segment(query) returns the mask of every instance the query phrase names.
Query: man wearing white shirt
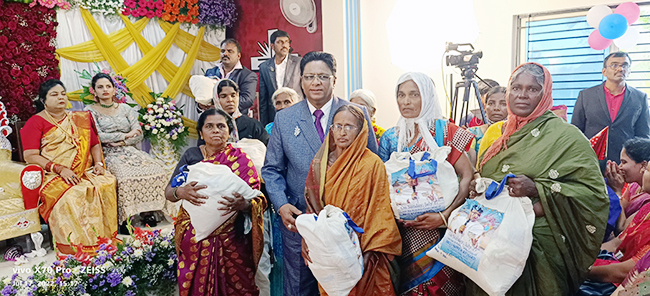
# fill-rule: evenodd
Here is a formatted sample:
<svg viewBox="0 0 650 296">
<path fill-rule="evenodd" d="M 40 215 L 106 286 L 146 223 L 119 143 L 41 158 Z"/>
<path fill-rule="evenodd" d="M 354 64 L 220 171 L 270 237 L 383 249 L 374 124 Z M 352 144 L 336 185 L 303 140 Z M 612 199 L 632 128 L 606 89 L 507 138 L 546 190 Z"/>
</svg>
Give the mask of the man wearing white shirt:
<svg viewBox="0 0 650 296">
<path fill-rule="evenodd" d="M 278 30 L 271 34 L 270 41 L 275 56 L 259 65 L 259 93 L 260 121 L 265 125 L 273 121 L 276 111 L 272 99 L 273 94 L 279 87 L 288 87 L 294 90 L 302 96 L 302 92 L 300 84 L 300 63 L 301 59 L 299 56 L 291 55 L 291 40 L 287 32 Z"/>
</svg>

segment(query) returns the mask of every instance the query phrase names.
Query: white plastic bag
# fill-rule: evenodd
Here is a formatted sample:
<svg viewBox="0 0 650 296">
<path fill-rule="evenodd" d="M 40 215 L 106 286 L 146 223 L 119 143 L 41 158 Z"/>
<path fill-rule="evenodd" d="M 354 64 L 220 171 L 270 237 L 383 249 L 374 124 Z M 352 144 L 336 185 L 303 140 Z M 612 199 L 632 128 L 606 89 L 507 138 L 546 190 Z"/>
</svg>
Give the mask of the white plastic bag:
<svg viewBox="0 0 650 296">
<path fill-rule="evenodd" d="M 452 147 L 444 146 L 433 148 L 427 152 L 420 152 L 412 155 L 408 152 L 394 152 L 385 164 L 389 180 L 391 193 L 391 205 L 396 219 L 413 220 L 418 216 L 425 213 L 443 211 L 452 203 L 458 192 L 459 183 L 454 168 L 446 159 Z"/>
<path fill-rule="evenodd" d="M 232 172 L 230 168 L 224 165 L 218 165 L 204 162 L 201 162 L 188 166 L 189 171 L 185 181 L 185 186 L 191 182 L 196 181 L 198 185 L 207 185 L 207 187 L 196 192 L 208 197 L 203 205 L 197 206 L 183 199 L 182 206 L 190 215 L 191 223 L 195 230 L 195 237 L 197 241 L 200 241 L 208 236 L 221 225 L 231 217 L 234 213 L 223 216 L 224 211 L 217 209 L 224 206 L 217 202 L 224 200 L 223 196 L 232 197 L 232 193 L 236 192 L 242 195 L 247 200 L 253 199 L 262 193 L 258 190 L 254 190 L 243 180 Z"/>
<path fill-rule="evenodd" d="M 295 223 L 298 231 L 305 241 L 309 249 L 309 255 L 312 261 L 308 266 L 321 286 L 330 296 L 348 295 L 362 277 L 363 273 L 363 258 L 357 234 L 353 228 L 362 233 L 361 229 L 357 227 L 341 209 L 328 204 L 319 214 L 304 214 L 297 217 Z"/>
<path fill-rule="evenodd" d="M 231 144 L 235 148 L 240 148 L 243 152 L 247 154 L 252 161 L 255 167 L 259 177 L 261 177 L 261 170 L 264 164 L 265 157 L 266 153 L 266 146 L 260 141 L 256 139 L 242 138 L 238 142 Z"/>
<path fill-rule="evenodd" d="M 475 199 L 469 199 L 460 207 L 453 211 L 448 222 L 449 226 L 443 238 L 427 255 L 464 274 L 480 287 L 489 295 L 504 295 L 521 275 L 525 266 L 531 247 L 533 238 L 532 233 L 535 217 L 532 204 L 528 197 L 509 197 L 508 190 L 504 190 L 507 178 L 515 176 L 509 173 L 500 184 L 490 179 L 482 178 L 477 180 L 477 192 L 483 194 Z"/>
</svg>

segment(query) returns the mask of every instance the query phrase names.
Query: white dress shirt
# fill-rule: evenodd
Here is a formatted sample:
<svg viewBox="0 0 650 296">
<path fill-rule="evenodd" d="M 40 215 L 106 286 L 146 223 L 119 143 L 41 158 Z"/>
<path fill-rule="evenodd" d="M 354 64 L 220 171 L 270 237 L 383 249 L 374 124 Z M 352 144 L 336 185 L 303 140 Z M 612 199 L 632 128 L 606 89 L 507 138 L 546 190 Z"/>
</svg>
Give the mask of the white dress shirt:
<svg viewBox="0 0 650 296">
<path fill-rule="evenodd" d="M 284 86 L 283 85 L 283 84 L 286 71 L 288 56 L 284 58 L 284 59 L 280 64 L 276 64 L 275 66 L 276 70 L 276 81 L 277 87 L 278 89 Z"/>
<path fill-rule="evenodd" d="M 230 72 L 226 73 L 225 72 L 223 64 L 220 61 L 217 65 L 219 70 L 221 74 L 222 79 L 224 78 L 229 79 L 230 75 L 234 70 L 239 69 L 243 69 L 243 67 L 240 61 L 238 61 L 238 62 L 233 68 Z"/>
<path fill-rule="evenodd" d="M 324 134 L 327 135 L 329 127 L 327 125 L 332 106 L 332 99 L 331 99 L 320 109 L 323 113 L 323 115 L 320 119 Z M 307 100 L 308 106 L 311 113 L 312 118 L 312 122 L 315 122 L 316 118 L 314 114 L 314 112 L 318 109 L 312 105 L 307 99 L 304 100 Z"/>
</svg>

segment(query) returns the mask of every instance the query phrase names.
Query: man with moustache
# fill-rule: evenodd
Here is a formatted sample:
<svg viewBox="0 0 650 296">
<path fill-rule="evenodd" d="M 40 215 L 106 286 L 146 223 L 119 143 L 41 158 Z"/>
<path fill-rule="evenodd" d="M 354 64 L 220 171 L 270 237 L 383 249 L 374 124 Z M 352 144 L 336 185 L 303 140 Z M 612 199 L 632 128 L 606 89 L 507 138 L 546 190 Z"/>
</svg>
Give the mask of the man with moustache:
<svg viewBox="0 0 650 296">
<path fill-rule="evenodd" d="M 304 262 L 301 252 L 302 239 L 295 226 L 295 218 L 306 211 L 305 184 L 311 162 L 322 144 L 332 122 L 335 111 L 341 106 L 352 103 L 334 96 L 333 91 L 336 80 L 336 61 L 331 54 L 323 52 L 309 52 L 300 61 L 301 86 L 306 98 L 276 114 L 267 150 L 262 176 L 266 183 L 267 196 L 282 219 L 280 230 L 282 234 L 284 271 L 284 296 L 310 296 L 319 294 L 317 282 Z M 368 133 L 368 147 L 373 152 L 377 153 L 377 142 L 373 133 Z M 372 130 L 371 121 L 364 106 L 353 104 L 363 110 L 370 131 Z"/>
<path fill-rule="evenodd" d="M 238 41 L 232 38 L 228 38 L 221 42 L 221 61 L 213 68 L 207 70 L 205 76 L 219 80 L 227 78 L 236 82 L 240 89 L 239 98 L 239 111 L 243 114 L 248 114 L 248 110 L 253 104 L 256 96 L 257 80 L 257 75 L 253 72 L 242 65 L 240 61 L 241 55 L 241 47 Z M 212 106 L 203 106 L 199 105 L 200 110 L 206 110 Z"/>
<path fill-rule="evenodd" d="M 608 79 L 601 84 L 581 91 L 576 102 L 573 113 L 571 123 L 579 128 L 587 138 L 591 138 L 609 125 L 609 132 L 607 154 L 607 159 L 616 162 L 620 162 L 620 155 L 624 142 L 635 137 L 650 138 L 650 112 L 648 108 L 648 99 L 646 94 L 626 84 L 626 79 L 630 73 L 631 60 L 628 54 L 624 52 L 615 52 L 607 56 L 604 60 L 602 74 Z M 601 169 L 603 169 L 606 161 L 601 161 Z"/>
<path fill-rule="evenodd" d="M 300 84 L 300 70 L 299 66 L 301 58 L 298 56 L 290 55 L 291 49 L 291 40 L 288 33 L 281 30 L 276 30 L 270 37 L 271 46 L 275 54 L 274 58 L 269 59 L 259 65 L 259 94 L 260 116 L 260 122 L 265 125 L 273 121 L 276 112 L 273 104 L 272 97 L 273 93 L 278 89 L 282 87 L 288 87 L 294 90 L 302 96 Z"/>
</svg>

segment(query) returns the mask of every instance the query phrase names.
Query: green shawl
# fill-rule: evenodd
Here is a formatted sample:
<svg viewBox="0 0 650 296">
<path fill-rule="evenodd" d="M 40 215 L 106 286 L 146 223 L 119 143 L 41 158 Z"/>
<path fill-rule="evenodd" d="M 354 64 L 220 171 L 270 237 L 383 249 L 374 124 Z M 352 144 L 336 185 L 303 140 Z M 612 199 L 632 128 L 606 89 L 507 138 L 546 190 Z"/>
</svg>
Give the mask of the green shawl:
<svg viewBox="0 0 650 296">
<path fill-rule="evenodd" d="M 573 295 L 585 279 L 589 268 L 596 259 L 604 236 L 608 215 L 609 201 L 604 180 L 600 172 L 597 158 L 587 139 L 576 127 L 564 122 L 552 112 L 548 111 L 511 135 L 507 143 L 507 149 L 503 150 L 486 162 L 482 168 L 481 175 L 499 181 L 508 173 L 528 176 L 534 180 L 540 197 L 532 202 L 540 202 L 545 212 L 545 216 L 536 218 L 533 230 L 534 238 L 529 258 L 522 275 L 506 295 Z M 467 295 L 486 295 L 479 287 L 470 282 Z"/>
</svg>

